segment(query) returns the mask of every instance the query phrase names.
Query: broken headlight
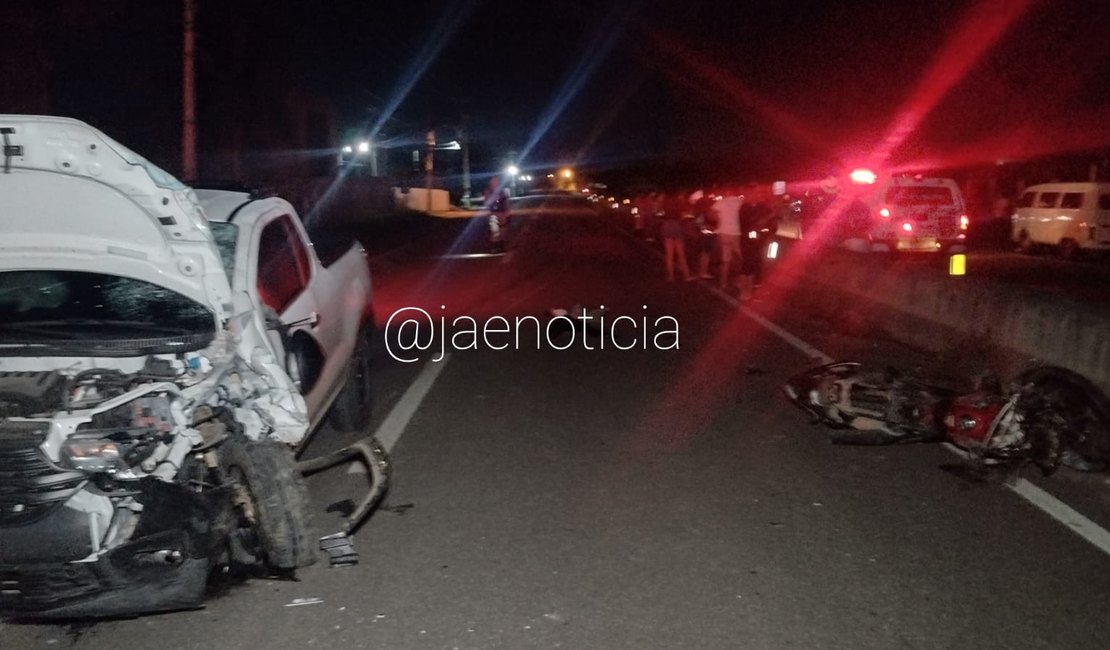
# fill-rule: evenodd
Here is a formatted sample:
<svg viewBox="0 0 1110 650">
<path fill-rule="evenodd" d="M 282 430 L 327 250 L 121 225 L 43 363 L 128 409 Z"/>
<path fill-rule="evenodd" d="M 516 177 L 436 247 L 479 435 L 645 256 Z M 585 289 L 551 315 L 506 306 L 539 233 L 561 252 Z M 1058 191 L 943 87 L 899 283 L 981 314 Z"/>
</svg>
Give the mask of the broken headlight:
<svg viewBox="0 0 1110 650">
<path fill-rule="evenodd" d="M 83 438 L 77 437 L 66 440 L 61 447 L 61 458 L 71 468 L 92 473 L 105 472 L 113 473 L 128 467 L 123 459 L 124 453 L 119 444 L 112 440 L 96 438 Z"/>
</svg>

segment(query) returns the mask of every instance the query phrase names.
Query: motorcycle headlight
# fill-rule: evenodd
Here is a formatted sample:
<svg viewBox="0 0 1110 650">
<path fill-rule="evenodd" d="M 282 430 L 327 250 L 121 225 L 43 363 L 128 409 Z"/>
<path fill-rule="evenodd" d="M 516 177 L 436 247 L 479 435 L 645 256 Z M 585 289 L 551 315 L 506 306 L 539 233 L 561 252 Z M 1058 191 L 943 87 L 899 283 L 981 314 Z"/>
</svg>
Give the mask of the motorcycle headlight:
<svg viewBox="0 0 1110 650">
<path fill-rule="evenodd" d="M 74 469 L 90 472 L 113 472 L 127 467 L 122 458 L 122 451 L 118 443 L 110 440 L 86 438 L 68 439 L 61 447 L 61 457 L 68 465 Z"/>
</svg>

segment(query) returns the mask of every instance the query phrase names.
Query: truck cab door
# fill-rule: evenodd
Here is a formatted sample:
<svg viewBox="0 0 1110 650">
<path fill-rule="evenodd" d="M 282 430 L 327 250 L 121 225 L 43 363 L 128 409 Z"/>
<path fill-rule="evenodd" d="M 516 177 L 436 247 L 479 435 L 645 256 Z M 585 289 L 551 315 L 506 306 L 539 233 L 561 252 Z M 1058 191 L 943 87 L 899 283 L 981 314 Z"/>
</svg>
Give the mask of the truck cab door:
<svg viewBox="0 0 1110 650">
<path fill-rule="evenodd" d="M 282 215 L 271 220 L 261 228 L 258 240 L 258 255 L 251 258 L 256 260 L 255 284 L 260 301 L 275 312 L 283 326 L 280 331 L 272 331 L 270 335 L 277 338 L 275 348 L 284 351 L 286 369 L 306 398 L 310 415 L 314 414 L 314 405 L 308 397 L 322 370 L 325 360 L 316 332 L 322 325 L 315 297 L 309 289 L 313 272 L 310 255 L 290 215 Z"/>
</svg>

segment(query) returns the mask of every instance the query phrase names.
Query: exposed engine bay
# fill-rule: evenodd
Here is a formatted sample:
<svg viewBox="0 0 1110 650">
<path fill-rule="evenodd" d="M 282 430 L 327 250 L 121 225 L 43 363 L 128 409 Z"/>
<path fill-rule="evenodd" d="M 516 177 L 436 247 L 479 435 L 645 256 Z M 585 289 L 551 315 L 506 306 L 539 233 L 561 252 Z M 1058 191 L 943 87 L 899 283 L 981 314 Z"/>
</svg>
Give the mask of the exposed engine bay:
<svg viewBox="0 0 1110 650">
<path fill-rule="evenodd" d="M 259 508 L 288 508 L 305 517 L 307 496 L 288 444 L 303 436 L 307 425 L 299 396 L 250 366 L 220 337 L 204 351 L 174 355 L 152 355 L 142 358 L 55 359 L 54 370 L 9 369 L 32 364 L 42 368 L 45 358 L 0 358 L 0 522 L 4 532 L 0 564 L 0 608 L 61 616 L 103 615 L 199 606 L 210 569 L 222 563 L 263 564 L 273 570 L 291 570 L 315 561 L 314 539 L 276 540 Z M 277 494 L 277 500 L 256 498 L 254 493 Z"/>
</svg>

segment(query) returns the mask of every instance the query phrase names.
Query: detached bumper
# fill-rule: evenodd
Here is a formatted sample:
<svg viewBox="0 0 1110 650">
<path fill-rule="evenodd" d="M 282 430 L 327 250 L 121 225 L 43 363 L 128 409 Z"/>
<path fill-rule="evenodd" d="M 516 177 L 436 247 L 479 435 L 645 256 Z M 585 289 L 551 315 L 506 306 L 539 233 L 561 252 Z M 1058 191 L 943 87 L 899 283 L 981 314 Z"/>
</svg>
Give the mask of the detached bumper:
<svg viewBox="0 0 1110 650">
<path fill-rule="evenodd" d="M 0 526 L 0 616 L 33 618 L 96 618 L 195 608 L 203 603 L 211 562 L 209 507 L 196 495 L 176 485 L 145 479 L 136 498 L 144 507 L 130 540 L 96 556 L 95 562 L 61 560 L 58 551 L 64 540 L 89 539 L 89 529 L 85 520 L 64 507 L 58 507 L 32 523 L 11 527 Z"/>
</svg>

